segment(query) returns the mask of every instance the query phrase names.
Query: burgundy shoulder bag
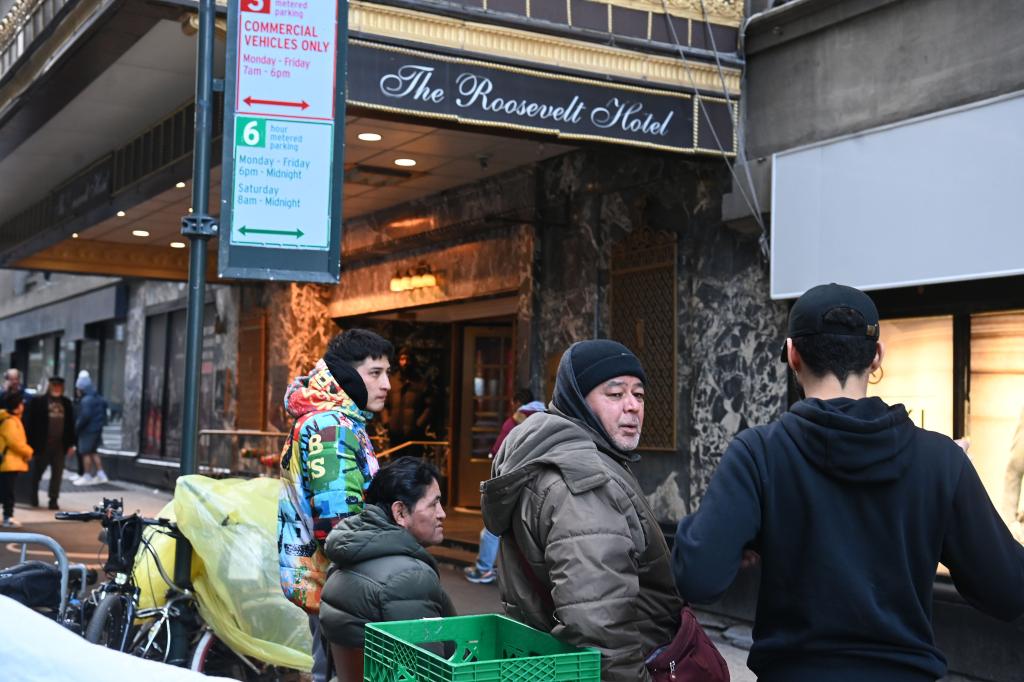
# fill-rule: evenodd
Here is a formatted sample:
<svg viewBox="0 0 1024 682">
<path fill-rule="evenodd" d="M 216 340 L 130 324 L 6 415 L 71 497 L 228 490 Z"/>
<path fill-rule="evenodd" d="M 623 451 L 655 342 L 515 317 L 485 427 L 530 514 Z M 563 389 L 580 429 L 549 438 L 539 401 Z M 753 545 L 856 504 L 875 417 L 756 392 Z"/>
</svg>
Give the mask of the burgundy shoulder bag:
<svg viewBox="0 0 1024 682">
<path fill-rule="evenodd" d="M 684 607 L 681 613 L 681 619 L 679 628 L 671 642 L 660 647 L 650 654 L 644 663 L 654 682 L 729 682 L 730 677 L 727 665 L 720 653 L 701 627 L 690 608 Z"/>
</svg>

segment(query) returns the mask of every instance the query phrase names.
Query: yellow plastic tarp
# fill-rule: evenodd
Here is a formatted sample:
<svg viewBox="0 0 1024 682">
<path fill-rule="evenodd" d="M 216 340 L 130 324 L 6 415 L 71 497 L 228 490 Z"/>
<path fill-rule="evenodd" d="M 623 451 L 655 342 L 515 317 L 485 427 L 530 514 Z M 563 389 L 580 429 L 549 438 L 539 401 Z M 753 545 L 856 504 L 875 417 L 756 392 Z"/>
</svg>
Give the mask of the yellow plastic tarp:
<svg viewBox="0 0 1024 682">
<path fill-rule="evenodd" d="M 178 478 L 173 501 L 161 512 L 161 517 L 174 519 L 193 547 L 192 580 L 201 615 L 219 637 L 236 651 L 273 665 L 307 671 L 311 669 L 311 638 L 307 614 L 284 597 L 280 587 L 277 548 L 277 508 L 281 482 L 273 478 L 241 479 L 213 479 L 196 474 Z M 136 560 L 135 578 L 140 590 L 140 609 L 163 604 L 165 600 L 166 586 L 156 569 L 153 556 L 141 550 Z M 169 576 L 174 572 L 174 541 L 167 536 L 147 530 L 151 545 Z"/>
</svg>

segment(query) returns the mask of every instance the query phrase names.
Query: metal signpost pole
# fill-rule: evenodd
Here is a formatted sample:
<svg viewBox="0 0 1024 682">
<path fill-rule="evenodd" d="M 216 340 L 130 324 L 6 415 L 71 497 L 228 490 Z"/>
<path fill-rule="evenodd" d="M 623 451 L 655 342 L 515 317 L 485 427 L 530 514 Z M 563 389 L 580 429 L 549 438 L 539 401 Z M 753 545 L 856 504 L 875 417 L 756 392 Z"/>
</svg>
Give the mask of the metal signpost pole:
<svg viewBox="0 0 1024 682">
<path fill-rule="evenodd" d="M 200 0 L 195 107 L 195 128 L 192 188 L 192 213 L 182 218 L 182 234 L 189 239 L 190 249 L 186 333 L 185 378 L 180 475 L 195 474 L 201 349 L 205 298 L 207 241 L 216 234 L 217 226 L 209 211 L 210 158 L 213 118 L 213 70 L 215 11 L 214 0 Z M 185 665 L 188 650 L 183 619 L 173 619 L 171 623 L 170 654 L 168 663 Z M 174 580 L 178 586 L 189 586 L 191 571 L 191 546 L 186 540 L 179 540 L 176 546 Z"/>
</svg>

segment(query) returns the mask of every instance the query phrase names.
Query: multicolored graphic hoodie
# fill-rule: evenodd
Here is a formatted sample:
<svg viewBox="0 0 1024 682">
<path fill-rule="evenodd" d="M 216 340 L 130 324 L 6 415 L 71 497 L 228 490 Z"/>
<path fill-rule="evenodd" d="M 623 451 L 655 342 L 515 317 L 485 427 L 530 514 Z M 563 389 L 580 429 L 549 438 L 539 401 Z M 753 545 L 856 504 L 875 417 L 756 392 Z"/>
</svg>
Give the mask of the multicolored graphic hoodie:
<svg viewBox="0 0 1024 682">
<path fill-rule="evenodd" d="M 362 511 L 365 491 L 379 467 L 364 423 L 373 415 L 361 410 L 343 390 L 321 358 L 309 375 L 296 378 L 286 391 L 284 401 L 287 412 L 296 420 L 281 455 L 282 490 L 279 499 L 278 522 L 278 543 L 281 585 L 286 597 L 309 613 L 317 613 L 329 562 L 322 550 L 328 533 L 340 520 Z"/>
</svg>

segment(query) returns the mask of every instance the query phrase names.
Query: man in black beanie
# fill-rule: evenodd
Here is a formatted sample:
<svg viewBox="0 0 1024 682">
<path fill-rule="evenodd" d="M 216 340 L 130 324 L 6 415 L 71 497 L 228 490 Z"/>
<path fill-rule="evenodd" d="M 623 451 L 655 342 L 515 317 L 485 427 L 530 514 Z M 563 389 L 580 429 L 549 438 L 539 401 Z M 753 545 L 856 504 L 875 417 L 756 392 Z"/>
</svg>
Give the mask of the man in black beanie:
<svg viewBox="0 0 1024 682">
<path fill-rule="evenodd" d="M 278 544 L 281 585 L 286 597 L 309 613 L 313 639 L 313 682 L 325 682 L 329 678 L 326 650 L 319 635 L 319 610 L 321 593 L 329 563 L 322 550 L 329 531 L 343 519 L 362 512 L 364 493 L 379 468 L 365 424 L 373 415 L 384 409 L 390 385 L 388 375 L 393 347 L 389 341 L 369 330 L 351 329 L 333 337 L 322 357 L 307 375 L 295 378 L 284 394 L 284 408 L 295 421 L 281 456 L 282 489 L 278 509 Z"/>
<path fill-rule="evenodd" d="M 643 661 L 657 647 L 670 641 L 678 628 L 682 603 L 674 587 L 668 549 L 661 531 L 628 464 L 635 462 L 643 423 L 645 373 L 637 357 L 623 345 L 606 339 L 574 343 L 561 358 L 551 405 L 511 431 L 494 459 L 491 479 L 482 485 L 484 522 L 489 531 L 501 536 L 499 585 L 508 615 L 574 645 L 595 647 L 601 651 L 601 679 L 607 682 L 650 680 Z"/>
</svg>

